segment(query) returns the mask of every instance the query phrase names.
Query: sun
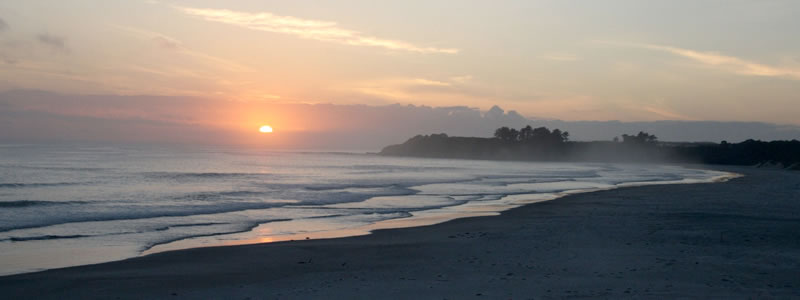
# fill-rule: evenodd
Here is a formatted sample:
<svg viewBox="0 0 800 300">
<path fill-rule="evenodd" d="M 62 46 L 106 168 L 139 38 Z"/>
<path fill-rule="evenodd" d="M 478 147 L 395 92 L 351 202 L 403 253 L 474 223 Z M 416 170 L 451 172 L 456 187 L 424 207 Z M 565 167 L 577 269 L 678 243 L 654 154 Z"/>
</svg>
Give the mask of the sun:
<svg viewBox="0 0 800 300">
<path fill-rule="evenodd" d="M 273 132 L 273 128 L 272 127 L 267 125 L 264 125 L 260 127 L 259 130 L 261 133 L 271 133 Z"/>
</svg>

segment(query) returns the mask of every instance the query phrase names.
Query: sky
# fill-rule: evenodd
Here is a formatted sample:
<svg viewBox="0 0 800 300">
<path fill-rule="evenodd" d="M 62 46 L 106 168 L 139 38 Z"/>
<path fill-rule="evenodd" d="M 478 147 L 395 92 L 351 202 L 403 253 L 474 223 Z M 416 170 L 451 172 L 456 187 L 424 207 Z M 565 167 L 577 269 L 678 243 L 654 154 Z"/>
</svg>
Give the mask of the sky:
<svg viewBox="0 0 800 300">
<path fill-rule="evenodd" d="M 91 118 L 117 122 L 113 127 L 135 122 L 167 122 L 193 128 L 200 132 L 225 132 L 244 141 L 263 124 L 272 125 L 277 132 L 330 132 L 346 130 L 348 121 L 324 114 L 303 114 L 303 105 L 357 108 L 367 106 L 466 107 L 484 114 L 495 105 L 535 120 L 647 122 L 665 120 L 691 121 L 760 122 L 797 126 L 800 121 L 800 19 L 800 2 L 794 1 L 422 1 L 172 1 L 160 0 L 102 1 L 98 0 L 48 1 L 10 0 L 0 2 L 0 90 L 6 97 L 0 108 L 8 118 L 32 113 L 47 122 L 57 118 Z M 63 97 L 39 103 L 16 91 L 42 91 Z M 359 126 L 380 126 L 380 117 L 372 123 L 361 122 Z M 26 128 L 16 123 L 17 133 L 24 136 Z"/>
</svg>

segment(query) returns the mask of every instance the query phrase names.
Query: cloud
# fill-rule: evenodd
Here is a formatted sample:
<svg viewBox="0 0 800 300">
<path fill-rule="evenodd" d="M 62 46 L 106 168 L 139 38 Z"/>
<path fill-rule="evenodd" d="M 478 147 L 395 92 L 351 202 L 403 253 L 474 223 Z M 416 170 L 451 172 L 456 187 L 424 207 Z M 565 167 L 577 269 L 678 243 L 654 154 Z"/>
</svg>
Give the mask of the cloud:
<svg viewBox="0 0 800 300">
<path fill-rule="evenodd" d="M 645 45 L 646 48 L 650 49 L 663 51 L 688 58 L 702 63 L 707 65 L 714 66 L 739 74 L 746 75 L 776 77 L 782 77 L 796 80 L 800 80 L 800 70 L 762 64 L 731 56 L 724 55 L 713 52 L 701 52 L 692 50 L 673 47 L 656 45 Z"/>
<path fill-rule="evenodd" d="M 432 86 L 443 87 L 447 87 L 451 86 L 451 84 L 447 82 L 426 79 L 420 78 L 416 78 L 418 79 L 414 79 L 410 80 L 412 84 L 422 86 Z"/>
<path fill-rule="evenodd" d="M 580 60 L 581 58 L 575 55 L 569 54 L 561 54 L 555 53 L 557 54 L 551 54 L 540 56 L 540 58 L 548 60 L 566 62 L 570 62 Z"/>
<path fill-rule="evenodd" d="M 7 23 L 1 18 L 0 19 L 0 32 L 2 32 L 8 29 L 9 27 Z"/>
<path fill-rule="evenodd" d="M 328 89 L 341 94 L 337 97 L 344 99 L 359 99 L 373 103 L 390 103 L 398 101 L 416 104 L 424 104 L 429 103 L 430 99 L 437 99 L 437 103 L 451 105 L 466 105 L 483 106 L 488 101 L 495 101 L 500 103 L 541 101 L 543 95 L 530 90 L 502 89 L 493 84 L 484 83 L 481 79 L 466 74 L 446 77 L 427 78 L 421 77 L 390 77 L 340 82 Z"/>
<path fill-rule="evenodd" d="M 308 39 L 355 46 L 375 47 L 393 50 L 420 53 L 433 53 L 454 54 L 458 53 L 460 49 L 450 48 L 440 48 L 419 46 L 408 42 L 379 38 L 363 34 L 357 31 L 341 28 L 334 22 L 304 19 L 291 16 L 280 16 L 268 12 L 254 13 L 241 12 L 222 9 L 205 9 L 182 7 L 176 7 L 183 13 L 210 21 L 234 25 L 254 30 L 286 34 Z"/>
<path fill-rule="evenodd" d="M 800 69 L 791 68 L 780 66 L 774 66 L 763 64 L 732 56 L 725 55 L 715 52 L 705 52 L 682 48 L 653 44 L 630 43 L 601 41 L 601 43 L 654 50 L 660 51 L 687 58 L 716 69 L 741 75 L 773 77 L 778 77 L 795 80 L 800 80 Z"/>
<path fill-rule="evenodd" d="M 181 48 L 181 42 L 175 39 L 162 35 L 155 35 L 151 40 L 157 44 L 159 46 L 166 49 L 170 49 L 173 50 Z"/>
<path fill-rule="evenodd" d="M 138 28 L 116 25 L 112 25 L 112 27 L 122 32 L 153 43 L 158 47 L 169 50 L 174 50 L 181 54 L 201 62 L 215 66 L 221 70 L 235 72 L 250 72 L 255 71 L 249 67 L 236 62 L 197 51 L 193 50 L 186 46 L 179 39 L 160 33 Z"/>
<path fill-rule="evenodd" d="M 461 75 L 463 76 L 458 76 L 450 77 L 450 80 L 453 82 L 461 84 L 467 83 L 473 79 L 473 76 L 469 75 Z"/>
<path fill-rule="evenodd" d="M 748 122 L 675 121 L 640 122 L 531 120 L 512 111 L 493 106 L 488 112 L 465 106 L 437 107 L 393 104 L 376 106 L 360 105 L 279 103 L 243 103 L 203 97 L 188 97 L 97 95 L 71 95 L 28 90 L 0 92 L 0 123 L 9 124 L 0 131 L 0 141 L 76 141 L 85 140 L 158 143 L 207 143 L 228 144 L 256 142 L 262 148 L 268 141 L 254 138 L 260 122 L 250 124 L 246 116 L 252 113 L 260 120 L 271 120 L 285 145 L 298 149 L 354 149 L 375 151 L 386 145 L 400 143 L 418 134 L 444 133 L 455 136 L 491 136 L 495 129 L 501 126 L 519 128 L 528 125 L 535 127 L 544 126 L 568 131 L 573 140 L 610 140 L 615 136 L 645 131 L 658 136 L 661 141 L 741 141 L 749 138 L 762 139 L 796 139 L 800 131 L 798 126 Z"/>
<path fill-rule="evenodd" d="M 1 52 L 0 53 L 0 61 L 1 61 L 6 64 L 13 65 L 20 61 L 7 55 Z"/>
<path fill-rule="evenodd" d="M 160 33 L 132 27 L 117 25 L 112 25 L 112 28 L 116 29 L 122 32 L 129 34 L 134 35 L 142 39 L 147 39 L 155 44 L 160 47 L 171 50 L 175 50 L 183 48 L 183 43 L 179 40 L 173 37 Z"/>
<path fill-rule="evenodd" d="M 62 37 L 45 33 L 44 34 L 40 34 L 36 36 L 38 42 L 47 46 L 54 50 L 65 52 L 70 52 L 66 44 L 66 40 Z"/>
<path fill-rule="evenodd" d="M 377 79 L 358 82 L 354 89 L 357 93 L 379 97 L 394 100 L 410 99 L 417 98 L 420 94 L 441 93 L 450 93 L 457 92 L 458 82 L 450 82 L 421 78 L 390 78 L 386 79 Z"/>
<path fill-rule="evenodd" d="M 645 106 L 640 108 L 643 111 L 648 112 L 657 116 L 661 119 L 674 120 L 694 120 L 690 117 L 665 108 L 656 107 L 652 106 Z"/>
</svg>

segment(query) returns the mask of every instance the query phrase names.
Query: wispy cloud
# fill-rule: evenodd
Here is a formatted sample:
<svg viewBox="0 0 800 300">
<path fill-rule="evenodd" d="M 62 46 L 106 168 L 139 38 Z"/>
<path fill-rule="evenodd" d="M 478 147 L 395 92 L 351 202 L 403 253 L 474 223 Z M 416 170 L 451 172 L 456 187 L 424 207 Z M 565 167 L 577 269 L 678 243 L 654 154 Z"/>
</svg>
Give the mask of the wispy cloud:
<svg viewBox="0 0 800 300">
<path fill-rule="evenodd" d="M 8 25 L 1 17 L 0 20 L 0 32 L 2 32 L 8 29 L 9 26 Z"/>
<path fill-rule="evenodd" d="M 473 76 L 469 75 L 462 75 L 460 76 L 449 77 L 451 81 L 459 84 L 463 84 L 468 82 L 472 80 L 473 78 Z"/>
<path fill-rule="evenodd" d="M 181 42 L 175 39 L 162 35 L 155 35 L 151 40 L 157 44 L 159 46 L 166 49 L 177 49 L 181 48 Z"/>
<path fill-rule="evenodd" d="M 425 79 L 421 78 L 415 78 L 417 79 L 412 79 L 408 82 L 412 84 L 410 85 L 427 86 L 448 87 L 452 85 L 451 83 L 441 81 Z"/>
<path fill-rule="evenodd" d="M 367 35 L 357 31 L 341 28 L 334 22 L 304 19 L 291 16 L 281 16 L 266 12 L 255 13 L 241 12 L 222 9 L 206 9 L 183 7 L 176 7 L 183 13 L 210 21 L 234 25 L 254 30 L 286 34 L 308 39 L 356 46 L 377 47 L 392 50 L 422 53 L 433 53 L 454 54 L 458 53 L 460 49 L 450 48 L 425 47 L 402 41 L 379 38 Z"/>
<path fill-rule="evenodd" d="M 421 92 L 427 92 L 425 93 L 451 91 L 453 88 L 453 84 L 449 82 L 420 78 L 391 78 L 387 79 L 370 80 L 357 83 L 357 87 L 353 89 L 358 93 L 396 100 L 412 98 L 416 96 Z"/>
<path fill-rule="evenodd" d="M 112 25 L 112 29 L 113 28 L 126 33 L 131 34 L 143 39 L 147 39 L 152 42 L 159 47 L 172 50 L 184 48 L 182 42 L 174 37 L 168 36 L 164 34 L 143 29 L 125 26 L 117 25 Z"/>
<path fill-rule="evenodd" d="M 742 58 L 726 55 L 715 52 L 705 52 L 676 47 L 652 44 L 630 43 L 601 41 L 601 43 L 641 48 L 660 51 L 687 58 L 716 69 L 742 75 L 776 77 L 780 77 L 795 80 L 800 80 L 800 69 L 788 67 L 767 65 L 747 60 Z"/>
<path fill-rule="evenodd" d="M 711 66 L 716 66 L 723 69 L 731 71 L 738 74 L 760 76 L 783 77 L 800 80 L 800 70 L 776 66 L 772 66 L 758 63 L 735 57 L 723 55 L 715 52 L 701 52 L 692 50 L 673 47 L 656 45 L 646 45 L 645 47 L 650 49 L 663 51 L 688 58 Z"/>
<path fill-rule="evenodd" d="M 440 77 L 435 79 L 416 77 L 397 77 L 367 80 L 352 82 L 343 82 L 337 85 L 336 90 L 345 92 L 349 96 L 353 94 L 372 97 L 390 102 L 397 101 L 403 101 L 411 103 L 425 104 L 428 99 L 438 99 L 451 104 L 464 105 L 482 105 L 486 100 L 499 101 L 526 101 L 537 100 L 542 96 L 525 91 L 499 89 L 494 85 L 477 80 L 470 75 L 459 75 L 461 76 Z"/>
<path fill-rule="evenodd" d="M 241 72 L 250 72 L 254 71 L 252 68 L 233 61 L 192 50 L 185 46 L 179 39 L 160 33 L 138 28 L 116 25 L 111 26 L 122 32 L 128 33 L 151 42 L 161 48 L 169 50 L 174 50 L 179 53 L 207 63 L 212 64 L 226 71 Z"/>
<path fill-rule="evenodd" d="M 681 114 L 669 109 L 661 107 L 648 106 L 640 107 L 636 106 L 632 108 L 635 110 L 638 107 L 639 110 L 650 113 L 658 117 L 658 119 L 684 120 L 695 120 L 688 116 Z"/>
<path fill-rule="evenodd" d="M 569 54 L 561 54 L 557 53 L 555 54 L 549 54 L 541 56 L 540 57 L 540 58 L 553 61 L 569 62 L 576 61 L 580 60 L 581 58 L 575 55 Z"/>
<path fill-rule="evenodd" d="M 51 49 L 63 52 L 70 52 L 66 44 L 66 40 L 62 37 L 45 33 L 44 34 L 40 34 L 36 36 L 37 41 L 46 46 L 50 47 Z"/>
</svg>

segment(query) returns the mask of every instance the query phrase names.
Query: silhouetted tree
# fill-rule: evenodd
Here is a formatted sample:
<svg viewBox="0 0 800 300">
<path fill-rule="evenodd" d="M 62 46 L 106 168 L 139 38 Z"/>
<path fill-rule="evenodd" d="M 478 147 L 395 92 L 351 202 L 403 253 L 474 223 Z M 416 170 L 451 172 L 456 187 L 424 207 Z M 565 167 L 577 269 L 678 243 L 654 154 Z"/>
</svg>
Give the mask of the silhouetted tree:
<svg viewBox="0 0 800 300">
<path fill-rule="evenodd" d="M 532 139 L 538 141 L 544 141 L 548 140 L 551 134 L 551 132 L 548 128 L 544 127 L 539 127 L 534 129 L 533 130 L 532 135 Z"/>
<path fill-rule="evenodd" d="M 533 128 L 529 125 L 527 125 L 527 126 L 520 129 L 519 134 L 519 140 L 524 141 L 528 141 L 532 140 L 533 136 Z"/>
<path fill-rule="evenodd" d="M 510 128 L 509 139 L 511 141 L 518 141 L 520 140 L 519 136 L 520 137 L 519 131 L 516 131 L 518 130 L 512 128 L 511 130 Z"/>
<path fill-rule="evenodd" d="M 558 143 L 562 143 L 567 141 L 569 137 L 569 133 L 556 129 L 552 131 L 545 127 L 532 128 L 529 124 L 518 131 L 512 128 L 504 127 L 499 128 L 494 132 L 494 137 L 506 141 L 518 141 L 526 143 L 543 143 L 547 144 Z"/>
<path fill-rule="evenodd" d="M 624 134 L 622 135 L 623 143 L 642 144 L 653 144 L 657 143 L 657 136 L 649 134 L 645 132 L 640 131 L 637 135 L 630 135 Z"/>
<path fill-rule="evenodd" d="M 380 153 L 390 155 L 405 155 L 431 157 L 447 157 L 493 159 L 548 160 L 566 160 L 575 159 L 570 153 L 585 153 L 585 157 L 579 158 L 594 161 L 649 161 L 698 162 L 717 164 L 780 166 L 787 169 L 800 170 L 800 140 L 766 142 L 751 139 L 738 143 L 731 143 L 724 141 L 718 144 L 710 143 L 659 143 L 656 136 L 642 131 L 635 135 L 623 134 L 623 143 L 593 142 L 580 142 L 564 143 L 569 137 L 568 133 L 557 129 L 550 130 L 544 127 L 534 128 L 527 126 L 519 130 L 503 127 L 496 129 L 494 139 L 471 137 L 450 137 L 445 134 L 417 135 L 403 144 L 388 146 Z M 619 137 L 614 137 L 614 141 L 619 141 Z M 498 140 L 505 141 L 498 144 Z"/>
<path fill-rule="evenodd" d="M 657 142 L 657 138 L 655 135 L 649 134 L 645 132 L 640 132 L 636 135 L 638 139 L 643 141 L 646 143 L 655 143 Z"/>
<path fill-rule="evenodd" d="M 551 139 L 553 142 L 560 143 L 566 142 L 568 140 L 569 134 L 568 132 L 561 132 L 560 129 L 554 129 L 551 134 Z"/>
<path fill-rule="evenodd" d="M 516 129 L 512 129 L 508 127 L 504 126 L 502 127 L 497 129 L 494 134 L 494 137 L 501 140 L 506 141 L 517 141 L 519 138 L 519 133 Z"/>
<path fill-rule="evenodd" d="M 504 126 L 495 130 L 494 134 L 494 138 L 505 140 L 508 135 L 510 131 L 510 128 L 505 126 Z"/>
</svg>

